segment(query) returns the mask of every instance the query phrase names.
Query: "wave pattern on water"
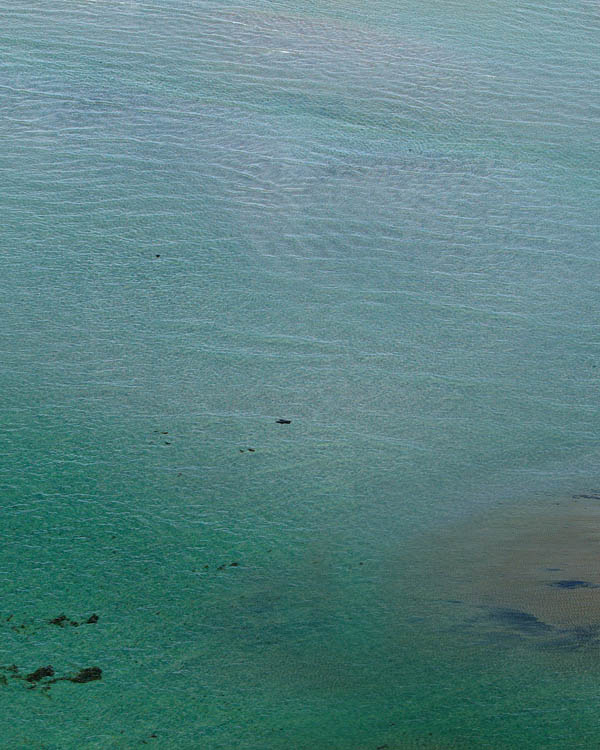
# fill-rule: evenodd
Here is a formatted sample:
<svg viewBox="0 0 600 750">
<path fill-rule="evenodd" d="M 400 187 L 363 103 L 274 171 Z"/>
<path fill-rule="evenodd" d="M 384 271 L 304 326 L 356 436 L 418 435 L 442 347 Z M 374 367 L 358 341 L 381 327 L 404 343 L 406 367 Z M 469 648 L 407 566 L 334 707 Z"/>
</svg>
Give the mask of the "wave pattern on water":
<svg viewBox="0 0 600 750">
<path fill-rule="evenodd" d="M 371 3 L 307 2 L 35 2 L 1 8 L 6 41 L 0 78 L 0 170 L 3 176 L 0 295 L 4 434 L 3 598 L 0 625 L 6 645 L 0 685 L 10 703 L 4 732 L 7 748 L 127 748 L 142 742 L 168 748 L 399 747 L 594 748 L 597 681 L 596 575 L 570 560 L 568 539 L 582 540 L 591 560 L 593 545 L 565 499 L 597 485 L 598 271 L 598 17 L 595 3 Z M 553 546 L 511 521 L 535 499 L 547 529 L 550 503 L 559 502 L 576 530 L 563 536 L 559 581 L 591 584 L 554 586 L 520 566 Z M 472 556 L 496 546 L 488 561 L 461 559 L 463 536 Z M 495 514 L 500 519 L 488 534 L 473 531 Z M 502 556 L 498 541 L 506 531 L 512 555 Z M 559 693 L 570 703 L 568 717 L 555 702 Z M 102 674 L 88 684 L 67 677 Z M 79 626 L 92 611 L 99 620 Z M 593 502 L 585 523 L 595 524 Z"/>
</svg>

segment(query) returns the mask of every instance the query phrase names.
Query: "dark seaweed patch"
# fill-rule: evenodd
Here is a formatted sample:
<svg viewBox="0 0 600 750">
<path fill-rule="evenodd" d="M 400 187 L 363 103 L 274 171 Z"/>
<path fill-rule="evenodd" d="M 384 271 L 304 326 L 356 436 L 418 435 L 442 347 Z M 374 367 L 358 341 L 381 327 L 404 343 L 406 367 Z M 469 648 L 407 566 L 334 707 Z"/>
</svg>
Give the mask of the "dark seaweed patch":
<svg viewBox="0 0 600 750">
<path fill-rule="evenodd" d="M 540 620 L 532 614 L 524 611 L 507 608 L 493 608 L 490 613 L 490 618 L 494 621 L 513 628 L 521 632 L 529 634 L 538 634 L 551 632 L 554 628 Z"/>
<path fill-rule="evenodd" d="M 63 678 L 75 683 L 86 683 L 92 681 L 101 679 L 102 675 L 102 670 L 98 667 L 83 668 L 76 676 L 68 678 Z"/>
<path fill-rule="evenodd" d="M 65 627 L 66 625 L 70 625 L 74 627 L 79 627 L 81 621 L 70 620 L 64 613 L 52 619 L 48 622 L 59 627 Z M 86 624 L 94 624 L 98 622 L 99 617 L 94 612 L 88 619 L 83 622 Z"/>
<path fill-rule="evenodd" d="M 29 682 L 37 682 L 42 679 L 46 677 L 51 677 L 55 674 L 54 670 L 52 666 L 48 665 L 47 667 L 41 667 L 36 670 L 30 674 L 26 675 L 25 680 Z"/>
<path fill-rule="evenodd" d="M 585 588 L 598 588 L 599 586 L 586 581 L 573 579 L 564 580 L 554 581 L 548 584 L 550 586 L 556 588 L 566 589 Z"/>
<path fill-rule="evenodd" d="M 64 627 L 65 622 L 69 619 L 63 614 L 60 615 L 50 620 L 50 624 L 56 625 L 62 627 Z"/>
<path fill-rule="evenodd" d="M 599 634 L 600 636 L 600 630 L 598 626 L 590 625 L 588 626 L 579 626 L 572 628 L 564 629 L 557 631 L 557 637 L 547 641 L 542 644 L 544 648 L 554 648 L 569 651 L 576 651 L 588 648 L 594 648 L 600 645 Z"/>
<path fill-rule="evenodd" d="M 48 693 L 54 684 L 61 681 L 68 681 L 81 684 L 102 679 L 102 670 L 98 667 L 89 667 L 81 669 L 75 674 L 64 674 L 60 676 L 55 676 L 55 670 L 51 665 L 39 667 L 34 671 L 27 673 L 20 672 L 15 663 L 8 666 L 0 666 L 0 686 L 8 686 L 10 680 L 20 681 L 29 691 L 39 689 L 46 697 L 50 697 Z M 71 619 L 63 613 L 53 618 L 46 620 L 47 624 L 53 625 L 62 630 L 66 628 L 82 626 L 99 623 L 99 615 L 94 613 L 85 619 L 76 621 Z M 24 623 L 20 626 L 9 626 L 18 632 L 27 627 Z M 12 618 L 12 614 L 5 620 L 9 623 Z"/>
</svg>

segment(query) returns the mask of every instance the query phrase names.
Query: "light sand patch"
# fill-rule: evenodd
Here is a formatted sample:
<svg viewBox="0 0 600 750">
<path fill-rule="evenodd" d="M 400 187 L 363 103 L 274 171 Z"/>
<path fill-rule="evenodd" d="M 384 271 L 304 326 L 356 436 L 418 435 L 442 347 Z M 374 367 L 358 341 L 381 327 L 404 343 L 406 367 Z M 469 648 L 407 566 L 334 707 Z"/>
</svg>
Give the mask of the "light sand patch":
<svg viewBox="0 0 600 750">
<path fill-rule="evenodd" d="M 528 507 L 501 507 L 493 512 L 483 514 L 431 536 L 423 541 L 424 574 L 428 580 L 426 587 L 431 594 L 431 586 L 440 598 L 460 601 L 470 605 L 481 606 L 507 620 L 515 613 L 515 622 L 521 616 L 523 627 L 528 627 L 521 613 L 558 628 L 594 628 L 600 626 L 600 494 L 597 499 L 576 497 Z M 533 630 L 535 621 L 531 619 L 529 623 Z"/>
</svg>

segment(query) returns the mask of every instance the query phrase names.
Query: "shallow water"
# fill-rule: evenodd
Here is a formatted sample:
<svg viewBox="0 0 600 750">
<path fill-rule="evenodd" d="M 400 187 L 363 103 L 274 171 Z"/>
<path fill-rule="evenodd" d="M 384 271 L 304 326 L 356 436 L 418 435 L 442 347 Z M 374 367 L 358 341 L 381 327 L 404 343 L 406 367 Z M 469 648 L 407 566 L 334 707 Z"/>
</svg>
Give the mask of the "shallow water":
<svg viewBox="0 0 600 750">
<path fill-rule="evenodd" d="M 598 617 L 597 502 L 600 479 L 598 442 L 598 299 L 598 9 L 594 3 L 396 4 L 147 2 L 3 3 L 6 50 L 0 79 L 2 318 L 3 523 L 0 690 L 4 748 L 15 748 L 258 748 L 565 748 L 597 746 Z M 84 683 L 66 680 L 95 665 L 103 678 Z M 58 681 L 25 679 L 50 664 Z"/>
</svg>

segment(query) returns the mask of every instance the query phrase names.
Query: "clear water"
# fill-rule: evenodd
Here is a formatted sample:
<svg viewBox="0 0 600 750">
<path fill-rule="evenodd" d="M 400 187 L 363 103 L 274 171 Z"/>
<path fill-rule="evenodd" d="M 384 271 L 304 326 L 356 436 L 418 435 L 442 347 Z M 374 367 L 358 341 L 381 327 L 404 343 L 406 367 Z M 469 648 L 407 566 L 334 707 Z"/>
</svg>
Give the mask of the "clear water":
<svg viewBox="0 0 600 750">
<path fill-rule="evenodd" d="M 598 381 L 600 370 L 598 121 L 600 114 L 600 16 L 596 2 L 337 2 L 333 0 L 223 3 L 181 0 L 1 3 L 3 52 L 0 73 L 2 479 L 0 665 L 16 665 L 21 677 L 49 664 L 61 678 L 98 665 L 103 678 L 89 683 L 26 681 L 3 669 L 1 748 L 47 750 L 152 747 L 186 749 L 565 748 L 597 748 L 599 646 L 570 650 L 519 639 L 493 642 L 468 626 L 469 606 L 450 607 L 439 595 L 430 536 L 499 507 L 550 503 L 600 486 Z M 63 613 L 79 627 L 48 622 Z"/>
</svg>

